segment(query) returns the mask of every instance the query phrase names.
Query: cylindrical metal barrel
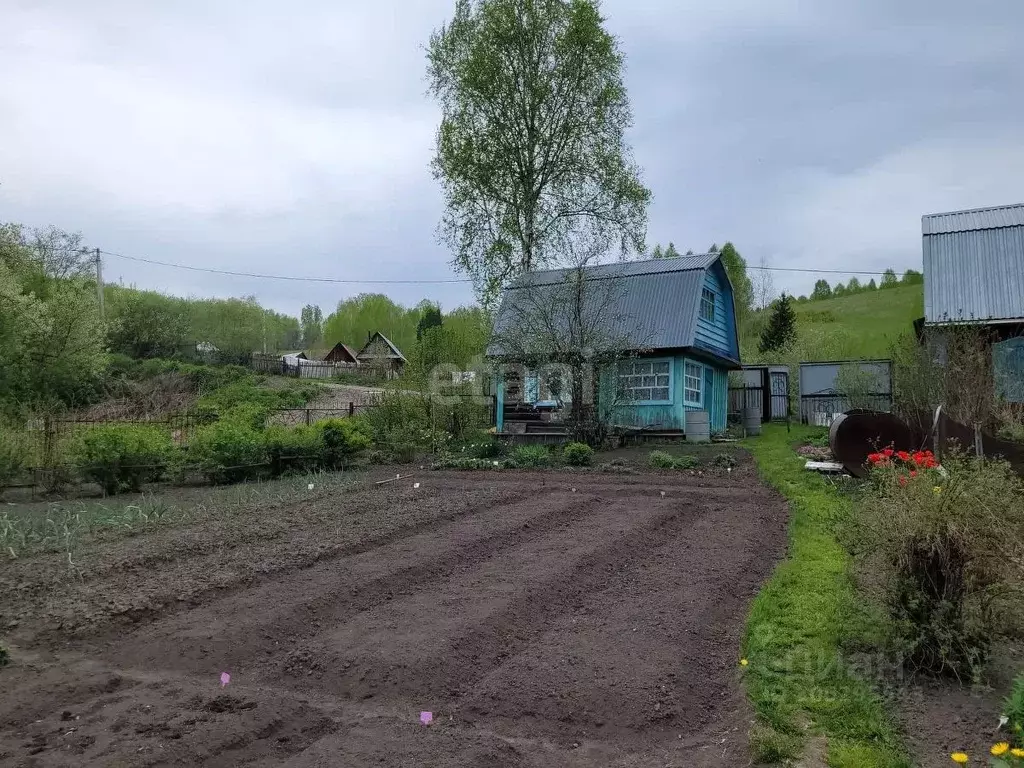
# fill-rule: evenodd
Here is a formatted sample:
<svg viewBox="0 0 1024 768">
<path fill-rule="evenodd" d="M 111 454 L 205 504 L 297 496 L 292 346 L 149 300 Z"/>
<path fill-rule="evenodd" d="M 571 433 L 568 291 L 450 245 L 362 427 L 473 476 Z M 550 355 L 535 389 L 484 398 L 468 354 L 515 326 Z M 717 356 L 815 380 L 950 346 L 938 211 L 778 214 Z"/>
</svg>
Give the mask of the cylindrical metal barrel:
<svg viewBox="0 0 1024 768">
<path fill-rule="evenodd" d="M 690 442 L 710 442 L 710 425 L 709 412 L 701 410 L 699 411 L 686 411 L 686 427 L 685 432 L 686 440 Z"/>
<path fill-rule="evenodd" d="M 743 412 L 743 426 L 746 435 L 760 435 L 762 426 L 762 410 L 758 407 L 746 407 Z"/>
<path fill-rule="evenodd" d="M 886 448 L 910 451 L 915 449 L 912 432 L 904 422 L 891 413 L 854 409 L 838 416 L 832 423 L 829 433 L 829 445 L 835 460 L 843 464 L 847 471 L 858 477 L 866 477 L 868 473 L 867 455 Z"/>
</svg>

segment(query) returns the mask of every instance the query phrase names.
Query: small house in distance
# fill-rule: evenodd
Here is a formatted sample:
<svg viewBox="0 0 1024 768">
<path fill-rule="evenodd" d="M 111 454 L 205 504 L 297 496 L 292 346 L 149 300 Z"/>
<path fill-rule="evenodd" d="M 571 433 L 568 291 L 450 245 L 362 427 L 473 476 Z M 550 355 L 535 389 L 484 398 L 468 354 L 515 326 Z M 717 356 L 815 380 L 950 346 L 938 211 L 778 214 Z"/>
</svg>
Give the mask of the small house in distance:
<svg viewBox="0 0 1024 768">
<path fill-rule="evenodd" d="M 397 378 L 402 372 L 407 361 L 399 349 L 386 337 L 378 331 L 371 334 L 367 342 L 357 353 L 356 358 L 361 365 L 375 368 L 381 371 L 382 375 L 387 378 Z"/>
<path fill-rule="evenodd" d="M 339 363 L 345 363 L 354 365 L 358 365 L 359 361 L 357 357 L 357 352 L 342 342 L 338 342 L 323 358 L 324 362 Z"/>
<path fill-rule="evenodd" d="M 683 435 L 693 432 L 689 439 L 707 439 L 708 432 L 725 430 L 728 410 L 728 372 L 741 367 L 732 287 L 719 253 L 590 266 L 584 267 L 582 282 L 575 270 L 553 270 L 525 273 L 504 291 L 488 356 L 501 365 L 496 385 L 498 433 L 557 433 L 558 413 L 571 403 L 565 374 L 555 365 L 537 364 L 543 350 L 566 345 L 539 340 L 533 353 L 530 334 L 576 336 L 583 325 L 592 326 L 592 332 L 581 334 L 583 346 L 620 345 L 616 361 L 594 372 L 595 386 L 584 389 L 584 405 L 598 407 L 616 431 Z M 533 312 L 549 313 L 537 323 L 529 321 Z M 583 283 L 575 289 L 566 282 Z"/>
</svg>

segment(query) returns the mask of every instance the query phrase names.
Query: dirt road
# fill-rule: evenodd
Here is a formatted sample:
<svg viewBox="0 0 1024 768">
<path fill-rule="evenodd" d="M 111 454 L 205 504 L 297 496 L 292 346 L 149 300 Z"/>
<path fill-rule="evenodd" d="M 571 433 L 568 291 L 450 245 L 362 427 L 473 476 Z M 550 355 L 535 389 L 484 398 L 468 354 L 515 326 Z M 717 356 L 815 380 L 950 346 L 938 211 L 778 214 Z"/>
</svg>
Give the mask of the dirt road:
<svg viewBox="0 0 1024 768">
<path fill-rule="evenodd" d="M 758 485 L 749 464 L 729 474 L 421 473 L 409 480 L 328 496 L 233 521 L 223 520 L 99 543 L 78 555 L 76 578 L 61 575 L 59 554 L 29 558 L 3 566 L 4 618 L 14 617 L 11 666 L 0 672 L 0 764 L 24 766 L 531 766 L 745 766 L 750 715 L 739 683 L 738 648 L 747 605 L 784 549 L 785 508 L 780 498 Z M 420 712 L 432 712 L 432 725 L 421 725 Z"/>
</svg>

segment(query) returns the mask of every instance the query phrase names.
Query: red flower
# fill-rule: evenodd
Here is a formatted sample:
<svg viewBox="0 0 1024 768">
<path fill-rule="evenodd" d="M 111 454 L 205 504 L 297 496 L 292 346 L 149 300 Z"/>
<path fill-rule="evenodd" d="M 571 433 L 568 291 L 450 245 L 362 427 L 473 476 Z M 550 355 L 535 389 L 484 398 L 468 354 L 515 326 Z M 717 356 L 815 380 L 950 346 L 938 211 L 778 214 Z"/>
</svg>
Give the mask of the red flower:
<svg viewBox="0 0 1024 768">
<path fill-rule="evenodd" d="M 912 478 L 917 476 L 917 471 L 915 470 L 910 470 L 909 475 Z"/>
<path fill-rule="evenodd" d="M 899 476 L 898 481 L 899 479 L 899 484 L 902 486 L 906 486 L 906 485 L 908 481 L 907 477 L 903 476 Z"/>
<path fill-rule="evenodd" d="M 896 454 L 899 459 L 905 462 L 910 462 L 911 458 L 910 454 L 906 451 L 900 451 Z"/>
<path fill-rule="evenodd" d="M 882 452 L 886 458 L 891 458 L 894 454 L 894 450 L 891 448 L 887 448 L 882 451 Z"/>
</svg>

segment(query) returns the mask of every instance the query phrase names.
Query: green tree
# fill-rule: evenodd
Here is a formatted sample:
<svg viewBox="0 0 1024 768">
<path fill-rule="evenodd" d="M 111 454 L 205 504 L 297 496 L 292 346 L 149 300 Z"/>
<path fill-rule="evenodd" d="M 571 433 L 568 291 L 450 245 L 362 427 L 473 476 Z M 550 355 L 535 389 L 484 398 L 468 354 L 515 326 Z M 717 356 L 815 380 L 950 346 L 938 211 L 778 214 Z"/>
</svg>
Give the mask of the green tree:
<svg viewBox="0 0 1024 768">
<path fill-rule="evenodd" d="M 883 273 L 880 287 L 883 289 L 895 287 L 899 285 L 899 281 L 894 270 L 890 268 Z"/>
<path fill-rule="evenodd" d="M 719 252 L 719 248 L 717 244 L 713 243 L 708 249 L 707 253 L 711 254 L 712 253 L 717 253 Z"/>
<path fill-rule="evenodd" d="M 731 242 L 726 242 L 720 251 L 720 257 L 733 289 L 737 323 L 740 328 L 744 328 L 753 308 L 754 299 L 752 282 L 748 274 L 746 261 Z"/>
<path fill-rule="evenodd" d="M 877 290 L 877 284 L 874 278 L 872 278 L 867 285 L 867 289 L 873 290 Z"/>
<path fill-rule="evenodd" d="M 469 275 L 482 302 L 491 303 L 509 278 L 557 260 L 567 242 L 577 237 L 619 240 L 623 252 L 643 250 L 650 192 L 642 183 L 624 136 L 633 119 L 622 74 L 623 58 L 617 40 L 604 29 L 597 0 L 457 0 L 453 20 L 433 33 L 428 44 L 429 88 L 443 112 L 433 162 L 433 174 L 441 183 L 446 206 L 439 231 L 455 253 L 454 266 Z"/>
<path fill-rule="evenodd" d="M 417 341 L 421 341 L 426 331 L 432 328 L 442 326 L 443 322 L 442 314 L 440 308 L 435 305 L 429 305 L 423 313 L 417 325 L 416 332 Z"/>
<path fill-rule="evenodd" d="M 902 285 L 909 285 L 922 284 L 924 281 L 923 273 L 912 269 L 907 269 L 902 277 L 901 282 Z"/>
<path fill-rule="evenodd" d="M 303 346 L 307 348 L 311 348 L 319 345 L 323 338 L 323 317 L 322 312 L 319 306 L 310 304 L 303 307 L 300 314 L 300 322 Z"/>
<path fill-rule="evenodd" d="M 827 280 L 819 279 L 815 283 L 810 299 L 812 300 L 820 300 L 830 298 L 832 295 L 832 290 Z"/>
<path fill-rule="evenodd" d="M 107 343 L 110 351 L 141 359 L 159 357 L 171 357 L 183 351 L 188 340 L 188 317 L 185 302 L 154 292 L 109 286 L 105 292 L 105 301 L 108 316 Z"/>
<path fill-rule="evenodd" d="M 857 277 L 851 277 L 847 285 L 847 293 L 856 293 L 861 291 L 862 287 Z"/>
<path fill-rule="evenodd" d="M 841 281 L 837 281 L 837 283 L 833 286 L 832 291 L 832 296 L 837 297 L 845 295 L 848 291 L 846 285 Z"/>
<path fill-rule="evenodd" d="M 325 321 L 325 338 L 329 346 L 341 341 L 358 350 L 378 330 L 389 338 L 405 355 L 415 347 L 417 325 L 423 312 L 423 308 L 408 308 L 398 304 L 383 294 L 360 294 L 355 297 L 340 302 L 335 311 Z"/>
<path fill-rule="evenodd" d="M 759 350 L 762 354 L 785 350 L 795 341 L 797 336 L 796 325 L 796 315 L 791 303 L 791 298 L 784 293 L 771 306 L 771 312 L 767 324 L 760 334 Z"/>
<path fill-rule="evenodd" d="M 678 258 L 680 255 L 673 242 L 670 242 L 664 249 L 658 244 L 655 245 L 651 252 L 651 258 L 655 259 L 670 258 Z"/>
<path fill-rule="evenodd" d="M 74 404 L 86 402 L 96 396 L 99 379 L 106 360 L 103 347 L 104 329 L 99 311 L 95 281 L 86 276 L 88 271 L 75 266 L 75 250 L 64 252 L 58 262 L 40 246 L 38 237 L 18 225 L 0 225 L 0 402 L 7 407 L 22 405 Z M 51 228 L 57 242 L 66 242 L 77 237 Z"/>
</svg>

